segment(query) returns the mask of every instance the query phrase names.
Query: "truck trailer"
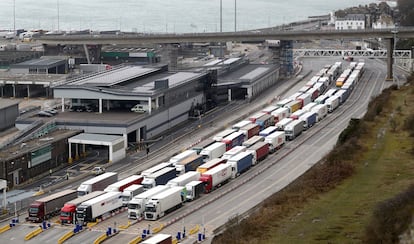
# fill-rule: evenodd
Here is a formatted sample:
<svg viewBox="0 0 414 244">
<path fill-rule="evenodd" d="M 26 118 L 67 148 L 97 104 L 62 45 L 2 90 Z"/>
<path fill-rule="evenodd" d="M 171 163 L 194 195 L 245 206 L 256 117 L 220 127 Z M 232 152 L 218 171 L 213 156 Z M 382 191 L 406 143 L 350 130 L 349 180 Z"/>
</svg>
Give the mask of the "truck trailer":
<svg viewBox="0 0 414 244">
<path fill-rule="evenodd" d="M 68 223 L 69 224 L 75 224 L 77 223 L 76 216 L 76 208 L 82 203 L 89 200 L 101 195 L 105 193 L 104 191 L 96 191 L 94 192 L 90 192 L 92 193 L 79 197 L 78 197 L 70 201 L 65 203 L 63 207 L 61 209 L 60 216 L 60 220 L 62 224 Z"/>
<path fill-rule="evenodd" d="M 221 158 L 215 158 L 201 165 L 197 168 L 197 172 L 201 172 L 199 173 L 201 174 L 213 168 L 218 165 L 226 162 L 227 161 Z"/>
<path fill-rule="evenodd" d="M 243 127 L 249 124 L 251 124 L 253 123 L 249 120 L 243 120 L 233 125 L 232 128 L 233 129 L 236 131 L 240 130 Z"/>
<path fill-rule="evenodd" d="M 216 141 L 210 138 L 209 138 L 205 140 L 204 140 L 197 144 L 192 147 L 192 150 L 196 151 L 197 155 L 198 153 L 199 155 L 202 150 L 216 142 Z"/>
<path fill-rule="evenodd" d="M 176 155 L 171 158 L 170 157 L 169 163 L 170 163 L 174 166 L 179 163 L 190 157 L 195 156 L 197 155 L 196 151 L 192 150 L 187 150 L 185 151 L 180 153 Z"/>
<path fill-rule="evenodd" d="M 132 175 L 128 177 L 112 184 L 108 186 L 103 190 L 106 192 L 123 192 L 125 188 L 126 188 L 132 185 L 137 184 L 135 185 L 141 184 L 142 180 L 143 182 L 144 177 L 140 175 Z"/>
<path fill-rule="evenodd" d="M 238 177 L 240 174 L 248 170 L 253 164 L 253 156 L 251 152 L 242 152 L 227 160 L 226 164 L 231 165 L 231 177 L 234 178 Z"/>
<path fill-rule="evenodd" d="M 248 139 L 254 136 L 259 134 L 260 128 L 261 127 L 257 124 L 249 124 L 239 129 L 239 132 L 242 132 L 244 134 L 244 138 L 247 139 Z"/>
<path fill-rule="evenodd" d="M 226 151 L 228 151 L 233 148 L 233 147 L 242 145 L 242 144 L 244 141 L 245 136 L 243 132 L 239 131 L 237 132 L 235 132 L 224 138 L 223 138 L 222 142 L 225 143 L 226 149 Z"/>
<path fill-rule="evenodd" d="M 172 236 L 168 234 L 156 234 L 146 239 L 139 243 L 141 244 L 172 244 Z"/>
<path fill-rule="evenodd" d="M 247 147 L 245 146 L 237 146 L 224 153 L 222 157 L 220 158 L 227 160 L 236 155 L 242 152 L 246 151 Z"/>
<path fill-rule="evenodd" d="M 328 110 L 328 108 L 326 104 L 320 104 L 318 105 L 313 108 L 312 108 L 311 112 L 316 112 L 317 114 L 317 119 L 318 123 L 320 121 L 327 116 Z"/>
<path fill-rule="evenodd" d="M 305 131 L 306 130 L 314 125 L 317 121 L 317 113 L 315 112 L 306 112 L 306 113 L 299 118 L 299 119 L 303 121 L 303 125 Z"/>
<path fill-rule="evenodd" d="M 257 119 L 255 123 L 259 125 L 260 127 L 259 132 L 258 130 L 257 134 L 262 130 L 263 130 L 268 127 L 274 125 L 274 116 L 270 114 L 265 114 Z"/>
<path fill-rule="evenodd" d="M 163 185 L 167 184 L 168 181 L 176 177 L 176 171 L 175 167 L 167 167 L 150 175 L 145 177 L 141 184 L 143 185 L 145 190 L 147 190 L 154 187 L 158 185 Z"/>
<path fill-rule="evenodd" d="M 41 222 L 59 213 L 61 209 L 65 203 L 76 198 L 78 193 L 74 190 L 69 189 L 59 192 L 55 193 L 51 195 L 37 200 L 30 204 L 28 210 L 28 214 L 27 221 L 36 222 Z"/>
<path fill-rule="evenodd" d="M 231 165 L 230 165 L 226 163 L 225 164 L 221 164 L 207 171 L 200 176 L 200 181 L 204 182 L 205 188 L 205 193 L 209 193 L 210 192 L 216 188 L 226 183 L 231 177 Z"/>
<path fill-rule="evenodd" d="M 124 190 L 121 195 L 123 204 L 123 206 L 127 206 L 128 202 L 134 197 L 137 195 L 142 194 L 140 193 L 144 192 L 144 188 L 142 185 L 134 184 L 124 189 Z"/>
<path fill-rule="evenodd" d="M 302 133 L 303 129 L 304 129 L 303 125 L 303 121 L 301 120 L 294 120 L 294 121 L 286 126 L 284 131 L 285 131 L 286 136 L 286 140 L 293 140 Z"/>
<path fill-rule="evenodd" d="M 290 116 L 289 109 L 284 107 L 280 108 L 279 108 L 270 114 L 274 116 L 274 120 L 275 124 L 282 120 L 282 119 L 286 118 Z"/>
<path fill-rule="evenodd" d="M 149 220 L 156 220 L 162 217 L 166 214 L 182 206 L 182 204 L 185 200 L 182 194 L 183 187 L 172 187 L 164 191 L 151 197 L 151 198 L 145 205 L 144 219 Z"/>
<path fill-rule="evenodd" d="M 237 130 L 233 129 L 227 129 L 225 130 L 224 130 L 220 132 L 213 136 L 213 140 L 218 141 L 216 142 L 220 142 L 224 139 L 223 138 L 231 134 Z"/>
<path fill-rule="evenodd" d="M 260 161 L 264 159 L 268 156 L 269 152 L 269 145 L 267 142 L 261 141 L 263 142 L 259 142 L 254 145 L 246 150 L 246 152 L 250 152 L 253 156 L 253 165 Z"/>
<path fill-rule="evenodd" d="M 200 177 L 200 173 L 195 171 L 189 171 L 189 172 L 170 180 L 166 185 L 170 187 L 177 186 L 184 186 L 188 183 L 192 181 L 198 180 Z"/>
<path fill-rule="evenodd" d="M 277 128 L 277 130 L 282 131 L 284 131 L 284 129 L 287 125 L 293 121 L 293 119 L 291 118 L 284 118 L 275 125 Z"/>
<path fill-rule="evenodd" d="M 336 95 L 332 95 L 334 96 L 328 98 L 325 102 L 325 105 L 326 103 L 328 109 L 328 113 L 331 113 L 339 106 L 340 102 L 340 97 L 335 94 Z"/>
<path fill-rule="evenodd" d="M 152 167 L 141 172 L 141 175 L 145 177 L 150 175 L 158 171 L 164 169 L 162 168 L 170 167 L 172 164 L 168 162 L 162 162 L 164 163 L 160 163 Z"/>
<path fill-rule="evenodd" d="M 277 131 L 273 133 L 266 137 L 265 138 L 265 143 L 266 141 L 269 145 L 269 149 L 270 153 L 273 153 L 284 145 L 286 136 L 284 131 Z"/>
<path fill-rule="evenodd" d="M 242 146 L 246 146 L 244 147 L 248 148 L 261 141 L 264 141 L 264 137 L 259 135 L 255 135 L 257 136 L 254 136 L 246 141 L 243 142 Z M 267 129 L 270 128 L 269 126 Z"/>
<path fill-rule="evenodd" d="M 143 216 L 144 211 L 145 209 L 145 205 L 151 198 L 153 196 L 165 190 L 169 189 L 169 187 L 165 185 L 159 185 L 144 192 L 132 198 L 128 203 L 128 218 L 131 219 L 137 219 Z"/>
<path fill-rule="evenodd" d="M 104 194 L 94 198 L 82 203 L 77 207 L 76 212 L 76 217 L 79 224 L 85 225 L 89 222 L 96 222 L 96 220 L 100 218 L 105 214 L 107 214 L 117 210 L 122 207 L 122 203 L 121 192 L 108 192 Z"/>
<path fill-rule="evenodd" d="M 196 180 L 198 181 L 192 181 L 185 185 L 186 193 L 186 201 L 192 201 L 197 199 L 198 198 L 205 192 L 204 188 L 204 184 L 202 181 Z"/>
<path fill-rule="evenodd" d="M 175 166 L 177 174 L 178 175 L 182 175 L 190 171 L 195 171 L 199 165 L 200 166 L 203 162 L 203 157 L 200 155 L 195 155 L 190 157 L 189 157 L 182 161 L 176 164 Z"/>
<path fill-rule="evenodd" d="M 226 144 L 222 142 L 217 142 L 209 146 L 200 152 L 200 155 L 203 157 L 203 161 L 206 162 L 215 158 L 221 157 L 226 151 Z"/>
<path fill-rule="evenodd" d="M 101 175 L 97 176 L 82 183 L 80 185 L 77 189 L 78 195 L 78 196 L 82 196 L 90 193 L 94 191 L 102 191 L 109 185 L 114 183 L 118 181 L 118 174 L 115 172 L 108 172 Z"/>
</svg>

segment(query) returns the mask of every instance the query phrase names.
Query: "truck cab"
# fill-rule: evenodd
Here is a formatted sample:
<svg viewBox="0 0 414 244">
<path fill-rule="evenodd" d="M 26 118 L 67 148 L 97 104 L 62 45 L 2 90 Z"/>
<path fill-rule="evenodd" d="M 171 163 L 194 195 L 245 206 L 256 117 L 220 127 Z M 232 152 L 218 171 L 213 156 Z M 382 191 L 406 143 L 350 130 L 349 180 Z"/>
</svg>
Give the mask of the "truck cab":
<svg viewBox="0 0 414 244">
<path fill-rule="evenodd" d="M 29 213 L 28 220 L 34 222 L 40 222 L 44 219 L 45 215 L 44 210 L 44 203 L 38 202 L 33 202 L 29 207 Z"/>
</svg>

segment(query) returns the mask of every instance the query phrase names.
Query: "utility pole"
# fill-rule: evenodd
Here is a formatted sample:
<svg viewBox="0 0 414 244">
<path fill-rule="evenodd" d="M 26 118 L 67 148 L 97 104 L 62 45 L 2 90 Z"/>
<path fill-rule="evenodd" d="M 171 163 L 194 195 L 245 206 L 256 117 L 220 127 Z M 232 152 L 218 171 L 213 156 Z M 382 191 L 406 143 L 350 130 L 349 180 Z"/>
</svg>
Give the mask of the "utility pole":
<svg viewBox="0 0 414 244">
<path fill-rule="evenodd" d="M 220 0 L 220 32 L 222 32 L 222 0 Z"/>
<path fill-rule="evenodd" d="M 15 0 L 13 2 L 13 30 L 16 36 L 16 32 L 15 19 Z"/>
<path fill-rule="evenodd" d="M 60 16 L 59 9 L 59 0 L 57 0 L 57 29 L 58 33 L 60 29 L 59 23 L 61 21 L 59 20 Z"/>
<path fill-rule="evenodd" d="M 235 18 L 234 16 L 235 20 L 234 27 L 234 32 L 236 32 L 237 28 L 237 0 L 234 0 L 234 10 Z"/>
</svg>

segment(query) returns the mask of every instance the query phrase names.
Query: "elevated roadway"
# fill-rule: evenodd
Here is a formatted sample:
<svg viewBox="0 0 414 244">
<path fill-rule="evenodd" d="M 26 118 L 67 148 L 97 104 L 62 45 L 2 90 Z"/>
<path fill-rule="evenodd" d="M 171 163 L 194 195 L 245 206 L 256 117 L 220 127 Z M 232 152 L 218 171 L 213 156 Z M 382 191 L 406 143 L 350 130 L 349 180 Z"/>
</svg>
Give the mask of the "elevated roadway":
<svg viewBox="0 0 414 244">
<path fill-rule="evenodd" d="M 260 42 L 266 40 L 306 40 L 329 39 L 348 39 L 353 38 L 357 39 L 378 38 L 393 39 L 395 34 L 395 29 L 375 29 L 353 30 L 300 30 L 287 31 L 276 28 L 272 29 L 235 32 L 222 32 L 200 33 L 169 34 L 135 33 L 123 33 L 116 35 L 51 35 L 52 36 L 44 35 L 34 39 L 39 43 L 47 45 L 68 45 L 66 44 L 79 45 L 85 44 L 94 45 L 109 45 L 114 44 L 123 45 L 150 44 L 148 43 L 165 44 L 191 42 L 220 42 L 233 41 L 237 42 L 248 41 L 255 41 Z M 397 30 L 398 38 L 414 38 L 414 27 L 402 27 Z"/>
</svg>

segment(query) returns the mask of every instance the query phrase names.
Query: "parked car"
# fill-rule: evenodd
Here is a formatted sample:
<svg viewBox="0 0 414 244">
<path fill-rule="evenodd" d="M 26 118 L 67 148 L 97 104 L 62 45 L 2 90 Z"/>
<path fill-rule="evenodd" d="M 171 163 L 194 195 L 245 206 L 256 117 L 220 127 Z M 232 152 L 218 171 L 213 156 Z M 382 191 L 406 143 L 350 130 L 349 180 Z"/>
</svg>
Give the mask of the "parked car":
<svg viewBox="0 0 414 244">
<path fill-rule="evenodd" d="M 54 115 L 46 111 L 39 111 L 37 115 L 40 117 L 51 117 Z"/>
<path fill-rule="evenodd" d="M 50 108 L 49 109 L 45 109 L 44 111 L 53 115 L 59 114 L 58 113 L 58 111 L 56 109 Z"/>
<path fill-rule="evenodd" d="M 96 166 L 98 167 L 94 167 L 91 172 L 93 173 L 91 174 L 98 175 L 105 173 L 105 169 L 104 167 Z"/>
</svg>

